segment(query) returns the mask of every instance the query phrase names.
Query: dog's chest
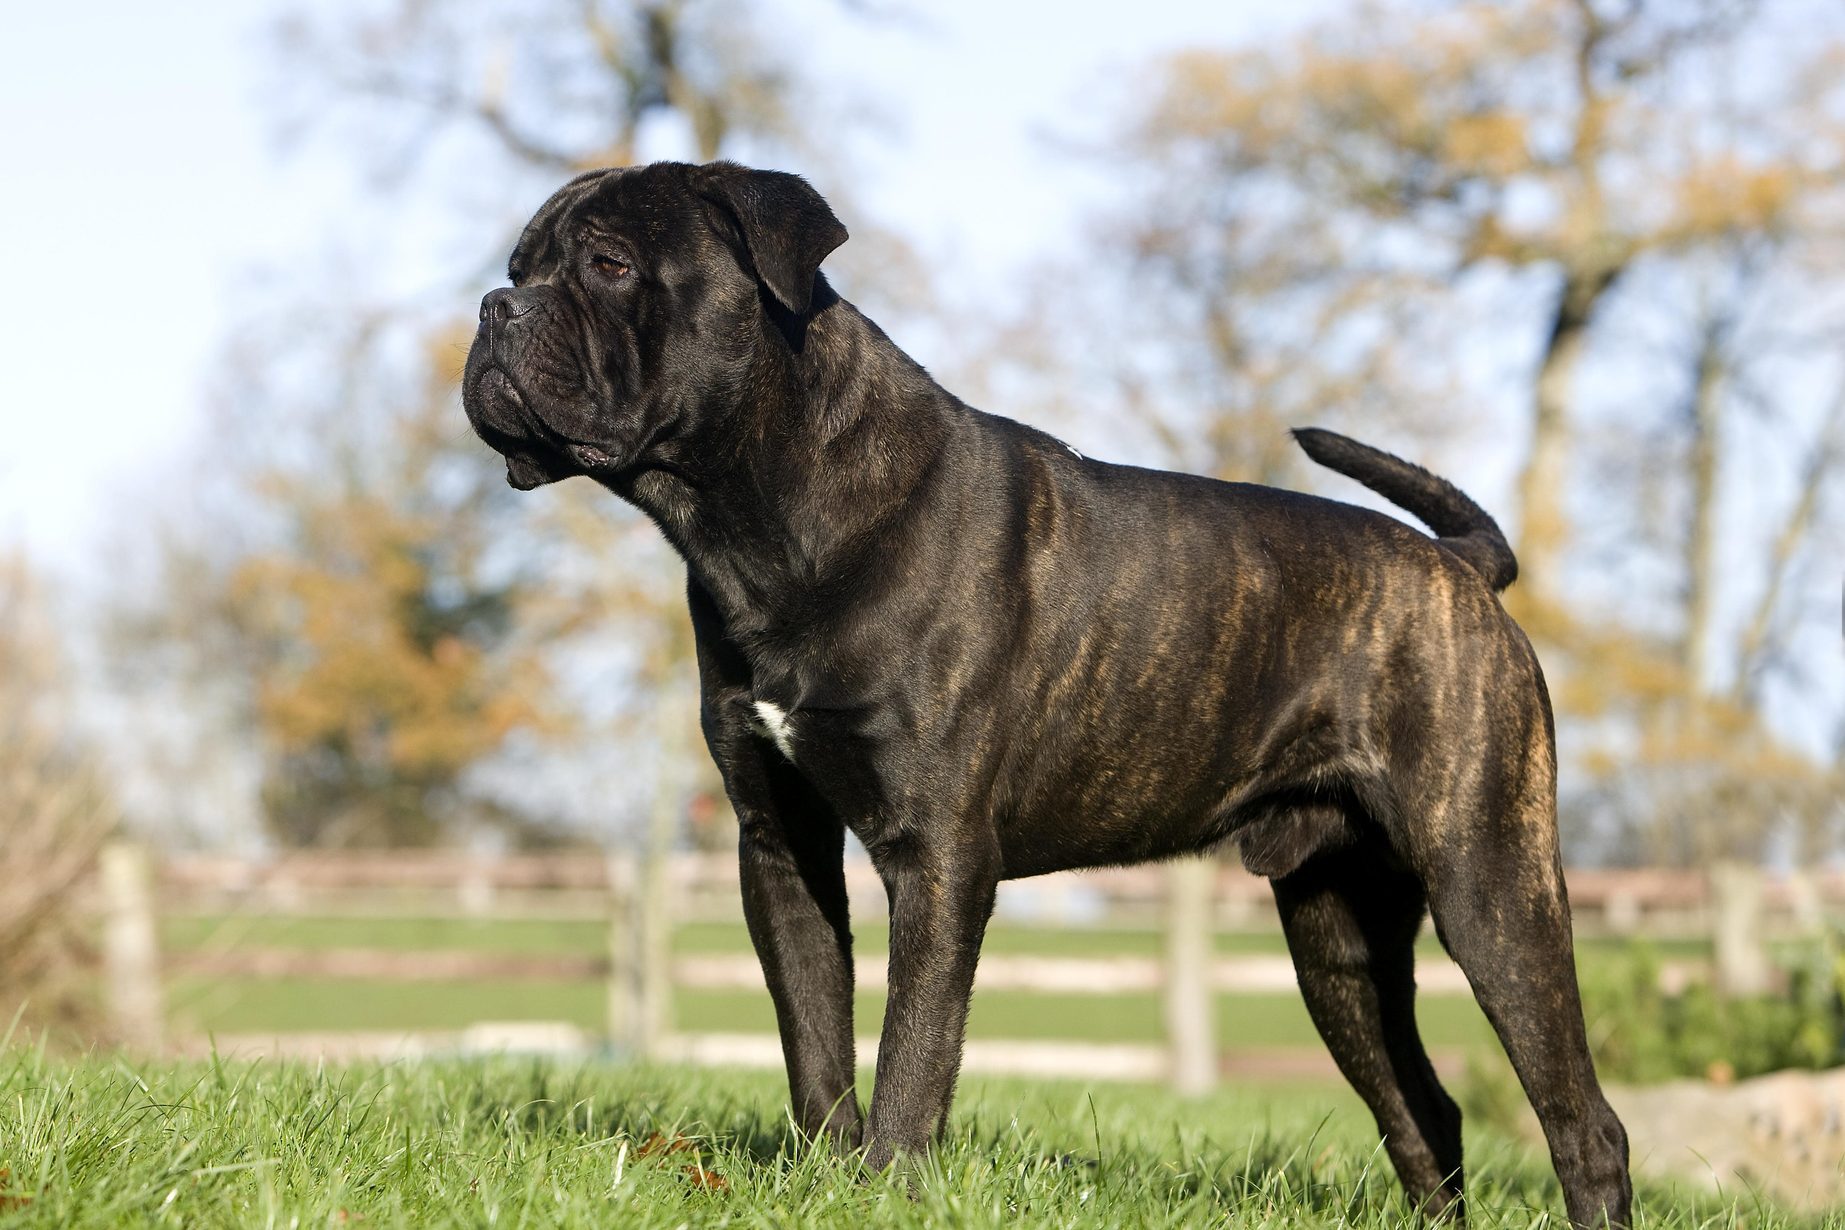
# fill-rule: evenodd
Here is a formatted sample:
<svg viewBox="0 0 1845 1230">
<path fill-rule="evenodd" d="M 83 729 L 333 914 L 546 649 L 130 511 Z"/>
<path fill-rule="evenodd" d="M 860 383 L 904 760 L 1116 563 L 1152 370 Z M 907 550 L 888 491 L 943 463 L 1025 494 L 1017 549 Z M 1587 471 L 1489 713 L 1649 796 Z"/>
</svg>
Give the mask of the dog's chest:
<svg viewBox="0 0 1845 1230">
<path fill-rule="evenodd" d="M 781 754 L 791 762 L 796 760 L 794 743 L 795 735 L 794 723 L 789 713 L 772 701 L 756 699 L 752 703 L 752 717 L 751 726 L 755 733 L 770 740 Z"/>
</svg>

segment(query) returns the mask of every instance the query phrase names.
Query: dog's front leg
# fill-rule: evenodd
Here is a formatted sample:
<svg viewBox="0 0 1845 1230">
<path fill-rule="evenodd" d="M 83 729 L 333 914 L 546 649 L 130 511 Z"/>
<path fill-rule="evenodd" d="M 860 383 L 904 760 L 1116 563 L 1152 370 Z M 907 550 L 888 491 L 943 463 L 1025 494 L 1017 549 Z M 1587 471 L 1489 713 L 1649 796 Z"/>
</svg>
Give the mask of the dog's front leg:
<svg viewBox="0 0 1845 1230">
<path fill-rule="evenodd" d="M 828 1137 L 847 1149 L 859 1146 L 863 1118 L 855 1089 L 852 952 L 843 864 L 843 827 L 829 809 L 782 766 L 767 765 L 765 776 L 783 778 L 767 799 L 753 799 L 747 791 L 733 791 L 740 824 L 740 869 L 743 906 L 748 928 L 774 1002 L 797 1123 L 810 1138 Z"/>
<path fill-rule="evenodd" d="M 863 1119 L 855 1088 L 852 941 L 843 863 L 844 827 L 837 815 L 771 742 L 751 729 L 752 703 L 747 665 L 724 634 L 708 595 L 695 583 L 688 588 L 701 676 L 701 718 L 706 740 L 738 817 L 741 892 L 747 926 L 773 1000 L 786 1063 L 796 1124 L 812 1139 L 825 1137 L 850 1150 L 861 1144 Z"/>
<path fill-rule="evenodd" d="M 891 901 L 889 991 L 868 1130 L 868 1162 L 875 1167 L 887 1166 L 898 1153 L 921 1153 L 945 1125 L 960 1064 L 967 1013 L 982 938 L 994 904 L 1000 864 L 994 837 L 961 832 L 905 837 L 872 850 Z"/>
<path fill-rule="evenodd" d="M 739 864 L 742 901 L 747 927 L 775 1007 L 796 1123 L 809 1138 L 827 1137 L 848 1150 L 861 1144 L 863 1119 L 857 1095 L 853 1026 L 854 971 L 844 861 L 844 827 L 837 815 L 780 755 L 735 722 L 734 713 L 707 719 L 707 733 L 739 821 Z"/>
</svg>

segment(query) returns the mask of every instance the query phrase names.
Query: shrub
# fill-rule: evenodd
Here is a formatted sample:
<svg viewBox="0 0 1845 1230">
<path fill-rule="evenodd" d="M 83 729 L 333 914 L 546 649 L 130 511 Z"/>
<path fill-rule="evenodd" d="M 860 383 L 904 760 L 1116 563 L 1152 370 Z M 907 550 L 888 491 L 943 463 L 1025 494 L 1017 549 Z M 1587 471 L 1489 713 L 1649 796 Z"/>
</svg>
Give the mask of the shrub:
<svg viewBox="0 0 1845 1230">
<path fill-rule="evenodd" d="M 94 868 L 101 844 L 113 827 L 113 812 L 96 776 L 78 749 L 59 703 L 57 655 L 31 579 L 21 560 L 0 558 L 0 1013 L 0 1030 L 16 1022 L 33 1031 L 91 1039 L 102 1033 L 93 995 L 95 959 L 77 889 Z"/>
<path fill-rule="evenodd" d="M 1672 994 L 1659 988 L 1659 959 L 1650 947 L 1638 944 L 1625 959 L 1593 964 L 1582 971 L 1585 1006 L 1598 1067 L 1606 1078 L 1638 1083 L 1688 1076 L 1721 1079 L 1744 1078 L 1787 1068 L 1826 1068 L 1845 1061 L 1845 966 L 1836 937 L 1829 936 L 1802 944 L 1782 955 L 1787 975 L 1785 992 L 1765 997 L 1725 998 L 1707 983 L 1695 982 Z"/>
</svg>

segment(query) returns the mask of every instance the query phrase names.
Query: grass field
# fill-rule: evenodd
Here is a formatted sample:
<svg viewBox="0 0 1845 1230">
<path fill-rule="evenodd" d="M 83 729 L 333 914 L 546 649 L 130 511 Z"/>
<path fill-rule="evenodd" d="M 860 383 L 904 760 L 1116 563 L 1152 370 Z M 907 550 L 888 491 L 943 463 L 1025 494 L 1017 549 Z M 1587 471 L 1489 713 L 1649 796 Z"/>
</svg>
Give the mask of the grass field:
<svg viewBox="0 0 1845 1230">
<path fill-rule="evenodd" d="M 798 1148 L 785 1126 L 780 1076 L 507 1059 L 343 1068 L 225 1062 L 141 1067 L 106 1058 L 67 1062 L 15 1047 L 0 1058 L 0 1226 L 171 1226 L 868 1227 L 1397 1227 L 1407 1213 L 1366 1117 L 1351 1094 L 1329 1087 L 1231 1092 L 1190 1103 L 1141 1087 L 966 1080 L 946 1145 L 900 1180 L 864 1174 L 848 1159 Z M 1561 1202 L 1547 1166 L 1512 1143 L 1474 1130 L 1468 1150 L 1472 1226 L 1557 1225 Z M 1734 1203 L 1642 1188 L 1640 1227 L 1806 1226 L 1748 1198 Z"/>
<path fill-rule="evenodd" d="M 556 1019 L 598 1031 L 604 1024 L 604 989 L 594 982 L 434 982 L 407 984 L 319 979 L 251 982 L 190 978 L 175 980 L 170 996 L 176 1021 L 185 1032 L 459 1028 L 481 1020 Z M 169 951 L 183 951 L 216 942 L 303 949 L 353 947 L 547 954 L 595 954 L 607 948 L 606 925 L 594 921 L 478 920 L 399 918 L 262 917 L 246 919 L 168 918 L 162 940 Z M 1156 995 L 1071 996 L 981 990 L 975 996 L 969 1032 L 975 1038 L 1051 1038 L 1093 1042 L 1152 1042 L 1164 1037 L 1160 1003 Z M 1098 927 L 1053 928 L 998 924 L 990 931 L 985 952 L 1063 956 L 1158 955 L 1163 937 L 1153 930 Z M 1219 1039 L 1225 1047 L 1315 1046 L 1319 1043 L 1298 994 L 1223 995 L 1217 1016 Z M 680 991 L 675 997 L 675 1026 L 683 1031 L 774 1032 L 772 1006 L 763 991 Z M 1497 1045 L 1477 1007 L 1466 997 L 1425 996 L 1418 1008 L 1425 1041 L 1432 1047 L 1473 1051 L 1497 1057 Z M 747 936 L 740 922 L 688 924 L 675 930 L 675 947 L 682 952 L 748 952 Z M 1238 934 L 1217 937 L 1222 953 L 1283 953 L 1279 934 Z M 860 1034 L 876 1033 L 882 1018 L 883 994 L 871 991 L 858 996 L 856 1018 Z M 887 949 L 888 935 L 880 923 L 856 927 L 859 951 L 878 954 Z M 1583 961 L 1615 959 L 1618 947 L 1588 943 L 1581 948 Z"/>
</svg>

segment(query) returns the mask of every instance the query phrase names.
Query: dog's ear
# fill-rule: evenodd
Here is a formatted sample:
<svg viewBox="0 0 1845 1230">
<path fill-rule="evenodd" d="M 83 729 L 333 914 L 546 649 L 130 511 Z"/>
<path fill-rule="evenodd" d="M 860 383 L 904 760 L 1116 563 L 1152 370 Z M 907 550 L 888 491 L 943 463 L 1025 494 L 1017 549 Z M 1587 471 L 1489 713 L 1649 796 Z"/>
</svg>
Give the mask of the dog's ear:
<svg viewBox="0 0 1845 1230">
<path fill-rule="evenodd" d="M 785 172 L 754 170 L 726 161 L 707 165 L 706 196 L 728 213 L 735 224 L 759 280 L 783 306 L 799 315 L 810 307 L 816 275 L 824 258 L 847 239 L 848 233 L 818 192 L 801 177 Z"/>
</svg>

